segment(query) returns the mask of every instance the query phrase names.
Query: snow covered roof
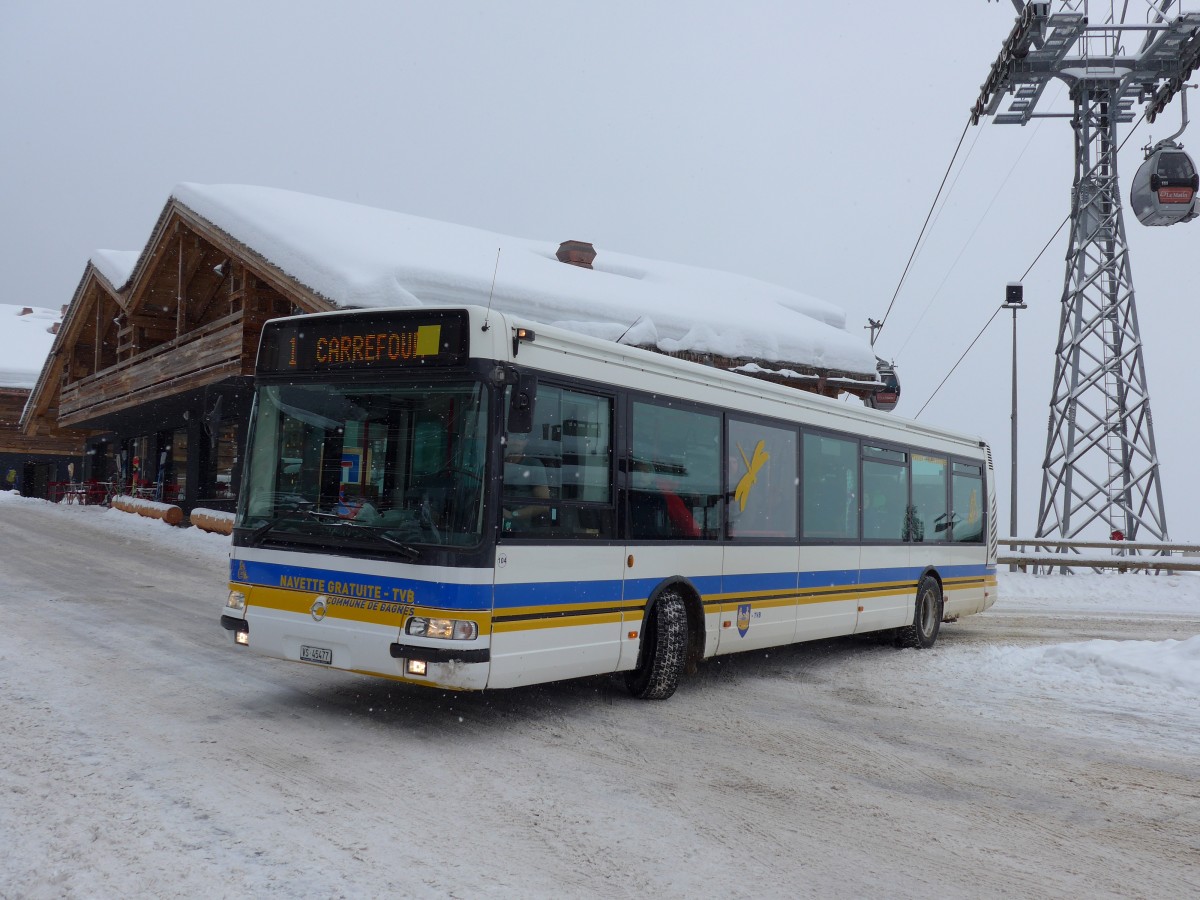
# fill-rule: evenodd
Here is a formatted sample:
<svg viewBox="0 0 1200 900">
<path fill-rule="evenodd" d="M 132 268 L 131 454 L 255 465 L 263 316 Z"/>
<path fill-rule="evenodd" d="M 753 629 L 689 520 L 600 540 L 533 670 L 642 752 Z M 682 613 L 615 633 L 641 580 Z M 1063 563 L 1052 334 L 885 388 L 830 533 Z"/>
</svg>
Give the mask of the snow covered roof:
<svg viewBox="0 0 1200 900">
<path fill-rule="evenodd" d="M 138 251 L 95 250 L 89 260 L 96 269 L 110 284 L 115 289 L 121 288 L 130 278 L 140 255 Z"/>
<path fill-rule="evenodd" d="M 0 303 L 0 388 L 12 388 L 33 389 L 54 340 L 54 325 L 61 320 L 61 312 L 57 309 L 11 305 Z"/>
<path fill-rule="evenodd" d="M 336 306 L 347 308 L 469 303 L 492 307 L 589 335 L 671 352 L 690 352 L 874 376 L 876 359 L 866 339 L 845 331 L 845 312 L 828 302 L 749 277 L 611 252 L 600 246 L 592 270 L 562 263 L 555 257 L 560 241 L 524 239 L 311 195 L 256 186 L 180 184 L 171 192 L 174 199 Z M 129 256 L 107 251 L 108 258 L 92 257 L 93 263 L 119 288 L 134 269 Z"/>
</svg>

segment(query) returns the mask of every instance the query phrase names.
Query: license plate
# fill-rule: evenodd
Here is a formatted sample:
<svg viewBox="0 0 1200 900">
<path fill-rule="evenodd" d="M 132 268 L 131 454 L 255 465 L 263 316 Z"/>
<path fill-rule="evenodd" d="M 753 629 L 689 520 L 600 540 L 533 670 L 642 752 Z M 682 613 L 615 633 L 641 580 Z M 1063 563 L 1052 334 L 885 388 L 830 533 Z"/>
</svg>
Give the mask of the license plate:
<svg viewBox="0 0 1200 900">
<path fill-rule="evenodd" d="M 300 652 L 300 657 L 301 661 L 312 662 L 330 665 L 332 664 L 332 650 L 324 648 L 302 645 Z"/>
</svg>

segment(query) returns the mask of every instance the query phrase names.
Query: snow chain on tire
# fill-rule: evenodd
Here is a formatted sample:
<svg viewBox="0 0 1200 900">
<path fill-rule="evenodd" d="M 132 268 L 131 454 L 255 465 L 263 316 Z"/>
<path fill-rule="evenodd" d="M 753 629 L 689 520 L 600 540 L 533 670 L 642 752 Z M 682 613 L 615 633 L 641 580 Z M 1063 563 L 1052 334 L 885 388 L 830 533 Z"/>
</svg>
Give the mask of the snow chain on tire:
<svg viewBox="0 0 1200 900">
<path fill-rule="evenodd" d="M 626 684 L 631 694 L 641 699 L 664 700 L 672 696 L 676 690 L 684 667 L 688 644 L 687 614 L 683 598 L 676 591 L 668 590 L 661 595 L 647 621 L 647 627 L 643 637 L 641 657 L 638 668 L 626 674 Z"/>
</svg>

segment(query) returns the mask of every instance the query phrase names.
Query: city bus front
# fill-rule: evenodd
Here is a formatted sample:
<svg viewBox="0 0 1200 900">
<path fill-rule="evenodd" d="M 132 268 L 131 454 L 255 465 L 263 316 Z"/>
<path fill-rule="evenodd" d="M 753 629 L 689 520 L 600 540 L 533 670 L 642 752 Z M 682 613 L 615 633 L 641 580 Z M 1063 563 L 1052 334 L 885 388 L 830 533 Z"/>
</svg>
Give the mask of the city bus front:
<svg viewBox="0 0 1200 900">
<path fill-rule="evenodd" d="M 494 536 L 488 524 L 495 442 L 488 437 L 498 430 L 497 399 L 508 377 L 508 366 L 470 354 L 471 321 L 470 311 L 398 310 L 329 314 L 272 321 L 264 327 L 231 555 L 229 595 L 221 622 L 237 643 L 272 657 L 456 689 L 486 687 L 490 653 Z"/>
</svg>

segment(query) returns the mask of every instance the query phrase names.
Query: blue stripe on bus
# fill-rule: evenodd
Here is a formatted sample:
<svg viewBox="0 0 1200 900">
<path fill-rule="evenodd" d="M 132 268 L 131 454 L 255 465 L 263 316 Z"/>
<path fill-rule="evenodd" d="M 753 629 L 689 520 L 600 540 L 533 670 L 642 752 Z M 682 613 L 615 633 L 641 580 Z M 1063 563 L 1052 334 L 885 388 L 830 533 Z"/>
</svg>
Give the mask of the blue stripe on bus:
<svg viewBox="0 0 1200 900">
<path fill-rule="evenodd" d="M 497 610 L 531 606 L 598 603 L 646 599 L 662 581 L 661 577 L 609 580 L 503 584 L 462 584 L 368 575 L 244 560 L 230 560 L 230 581 L 305 590 L 315 593 L 354 595 L 355 588 L 378 589 L 379 599 L 445 609 L 485 611 L 493 608 Z M 908 566 L 858 570 L 854 569 L 705 576 L 688 579 L 701 595 L 738 594 L 800 589 L 843 588 L 883 583 L 916 583 L 925 566 Z M 995 565 L 971 564 L 939 567 L 939 571 L 944 579 L 985 576 L 996 573 Z"/>
<path fill-rule="evenodd" d="M 574 581 L 495 584 L 495 606 L 496 610 L 533 606 L 614 602 L 622 599 L 622 582 L 618 580 L 597 580 L 593 581 Z"/>
<path fill-rule="evenodd" d="M 663 577 L 627 579 L 624 583 L 624 597 L 628 600 L 638 600 L 647 599 L 652 591 L 662 583 Z M 721 593 L 722 576 L 699 576 L 687 579 L 702 595 Z"/>
<path fill-rule="evenodd" d="M 854 586 L 860 583 L 860 572 L 856 568 L 846 570 L 822 570 L 814 571 L 808 570 L 799 572 L 799 589 L 807 589 Z"/>
<path fill-rule="evenodd" d="M 460 584 L 405 578 L 399 578 L 242 560 L 230 560 L 230 581 L 253 585 L 289 588 L 316 593 L 350 596 L 361 596 L 355 588 L 378 589 L 379 600 L 447 609 L 474 611 L 491 610 L 492 584 Z"/>
<path fill-rule="evenodd" d="M 789 572 L 741 574 L 723 576 L 722 581 L 721 593 L 767 592 L 776 591 L 795 591 L 798 584 L 798 573 L 794 571 Z"/>
</svg>

